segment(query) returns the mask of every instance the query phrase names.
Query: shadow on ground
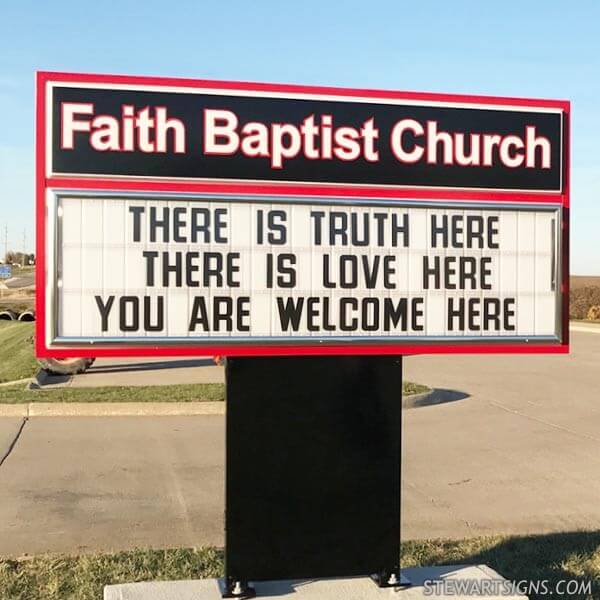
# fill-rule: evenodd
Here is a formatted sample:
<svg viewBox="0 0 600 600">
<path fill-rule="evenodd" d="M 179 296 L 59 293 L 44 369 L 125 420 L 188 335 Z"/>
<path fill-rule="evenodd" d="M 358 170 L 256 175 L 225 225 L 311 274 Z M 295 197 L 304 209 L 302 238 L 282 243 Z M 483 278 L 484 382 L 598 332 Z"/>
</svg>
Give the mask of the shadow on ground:
<svg viewBox="0 0 600 600">
<path fill-rule="evenodd" d="M 187 368 L 207 366 L 216 366 L 212 358 L 205 359 L 170 360 L 163 362 L 147 362 L 137 363 L 111 364 L 99 366 L 94 366 L 90 369 L 89 373 L 101 373 L 142 371 L 152 371 L 176 368 Z"/>
<path fill-rule="evenodd" d="M 454 402 L 466 399 L 470 397 L 468 393 L 456 390 L 438 388 L 434 388 L 430 393 L 420 394 L 412 400 L 410 400 L 408 406 L 411 408 L 417 408 Z"/>
<path fill-rule="evenodd" d="M 517 582 L 525 581 L 532 585 L 528 595 L 530 599 L 550 598 L 550 590 L 553 596 L 559 595 L 565 598 L 600 598 L 600 530 L 591 532 L 574 532 L 529 536 L 476 538 L 471 540 L 443 541 L 430 540 L 424 541 L 408 541 L 403 543 L 401 555 L 403 566 L 409 567 L 414 566 L 470 564 L 486 564 L 507 579 Z M 562 588 L 555 587 L 559 581 L 569 581 L 575 579 L 581 582 L 591 582 L 592 594 L 576 594 L 572 588 L 568 594 L 566 584 L 560 584 Z M 543 594 L 543 586 L 536 591 L 534 583 L 546 580 L 549 591 Z"/>
<path fill-rule="evenodd" d="M 72 375 L 63 375 L 44 373 L 43 371 L 39 371 L 37 375 L 34 377 L 29 385 L 29 389 L 36 390 L 40 390 L 48 386 L 59 385 L 64 385 L 71 381 Z"/>
</svg>

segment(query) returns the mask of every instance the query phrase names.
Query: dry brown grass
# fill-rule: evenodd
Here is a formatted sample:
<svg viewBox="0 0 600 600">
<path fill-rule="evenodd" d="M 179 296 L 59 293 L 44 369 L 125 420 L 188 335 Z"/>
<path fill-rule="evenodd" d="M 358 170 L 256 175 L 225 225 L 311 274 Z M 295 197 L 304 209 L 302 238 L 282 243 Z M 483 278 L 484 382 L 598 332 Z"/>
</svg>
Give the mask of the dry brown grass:
<svg viewBox="0 0 600 600">
<path fill-rule="evenodd" d="M 570 276 L 570 285 L 571 289 L 576 289 L 584 287 L 600 287 L 600 276 Z"/>
<path fill-rule="evenodd" d="M 0 600 L 95 600 L 102 598 L 103 585 L 143 581 L 194 579 L 216 577 L 223 575 L 223 551 L 217 548 L 154 550 L 143 549 L 116 553 L 25 557 L 20 559 L 0 558 Z M 576 579 L 586 584 L 591 593 L 565 595 L 563 590 L 560 598 L 596 599 L 600 597 L 600 532 L 573 532 L 571 533 L 506 537 L 502 536 L 486 537 L 452 541 L 446 540 L 404 541 L 401 547 L 401 562 L 403 567 L 430 565 L 487 564 L 509 580 L 516 581 L 547 581 L 551 593 L 560 581 Z M 551 596 L 534 593 L 528 596 L 533 600 L 545 600 Z M 390 597 L 403 595 L 392 593 Z"/>
<path fill-rule="evenodd" d="M 581 320 L 589 318 L 588 316 L 592 307 L 600 305 L 600 285 L 596 286 L 589 286 L 573 288 L 570 291 L 570 296 L 569 315 L 571 319 Z"/>
<path fill-rule="evenodd" d="M 587 317 L 588 320 L 596 321 L 600 320 L 600 305 L 593 305 L 595 306 L 591 306 L 588 312 Z"/>
</svg>

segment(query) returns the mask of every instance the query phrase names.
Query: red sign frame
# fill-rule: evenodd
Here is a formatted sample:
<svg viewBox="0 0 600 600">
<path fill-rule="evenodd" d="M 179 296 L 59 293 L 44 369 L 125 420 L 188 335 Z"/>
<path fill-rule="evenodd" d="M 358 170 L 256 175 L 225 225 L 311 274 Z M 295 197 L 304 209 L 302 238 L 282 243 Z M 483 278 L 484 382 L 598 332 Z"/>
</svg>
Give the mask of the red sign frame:
<svg viewBox="0 0 600 600">
<path fill-rule="evenodd" d="M 36 260 L 39 267 L 36 271 L 36 352 L 38 357 L 68 358 L 73 356 L 92 357 L 223 355 L 273 355 L 416 354 L 491 353 L 567 353 L 569 349 L 568 307 L 569 289 L 570 127 L 570 105 L 569 101 L 448 94 L 389 91 L 312 86 L 114 75 L 102 75 L 38 72 L 36 95 Z M 113 192 L 162 192 L 211 193 L 234 197 L 238 195 L 277 195 L 283 198 L 295 196 L 328 198 L 342 195 L 350 198 L 411 199 L 476 201 L 480 203 L 552 203 L 562 208 L 562 279 L 560 292 L 562 296 L 562 338 L 559 343 L 457 343 L 452 341 L 428 345 L 406 344 L 348 345 L 294 344 L 231 346 L 196 345 L 192 346 L 157 345 L 141 347 L 123 344 L 98 347 L 90 346 L 69 348 L 48 346 L 45 339 L 47 315 L 45 297 L 46 283 L 46 192 L 50 189 Z M 334 96 L 341 100 L 354 97 L 422 102 L 459 103 L 465 105 L 488 105 L 561 110 L 564 121 L 563 185 L 560 193 L 487 190 L 432 189 L 385 186 L 267 182 L 183 181 L 174 179 L 126 178 L 95 176 L 76 177 L 47 174 L 47 87 L 52 83 L 186 87 L 200 90 L 209 88 L 231 91 L 288 94 L 310 94 Z"/>
</svg>

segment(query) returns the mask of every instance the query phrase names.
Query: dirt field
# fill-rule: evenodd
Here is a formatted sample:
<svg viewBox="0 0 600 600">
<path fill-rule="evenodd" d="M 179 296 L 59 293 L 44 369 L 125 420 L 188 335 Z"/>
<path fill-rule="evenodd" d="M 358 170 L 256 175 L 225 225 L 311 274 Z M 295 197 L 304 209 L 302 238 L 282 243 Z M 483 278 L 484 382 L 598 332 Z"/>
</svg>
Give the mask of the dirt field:
<svg viewBox="0 0 600 600">
<path fill-rule="evenodd" d="M 18 313 L 23 311 L 32 309 L 34 305 L 35 289 L 32 285 L 28 287 L 12 289 L 0 289 L 0 310 L 10 309 Z"/>
<path fill-rule="evenodd" d="M 571 276 L 570 281 L 570 304 L 569 308 L 570 318 L 579 320 L 586 319 L 598 320 L 598 309 L 594 315 L 589 314 L 591 306 L 600 307 L 600 277 L 594 276 Z"/>
<path fill-rule="evenodd" d="M 600 276 L 570 276 L 570 285 L 571 289 L 576 289 L 584 287 L 600 287 Z"/>
</svg>

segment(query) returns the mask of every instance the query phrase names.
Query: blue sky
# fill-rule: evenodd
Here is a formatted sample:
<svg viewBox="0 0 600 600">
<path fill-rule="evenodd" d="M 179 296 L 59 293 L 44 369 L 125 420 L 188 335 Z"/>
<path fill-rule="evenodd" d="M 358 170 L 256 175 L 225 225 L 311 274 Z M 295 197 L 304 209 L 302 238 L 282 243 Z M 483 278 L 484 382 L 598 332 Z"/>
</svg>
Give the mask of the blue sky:
<svg viewBox="0 0 600 600">
<path fill-rule="evenodd" d="M 517 1 L 489 2 L 330 1 L 271 2 L 199 1 L 194 2 L 64 1 L 0 0 L 0 228 L 9 227 L 9 246 L 21 249 L 25 229 L 29 248 L 33 248 L 34 164 L 34 71 L 41 69 L 337 85 L 343 86 L 571 99 L 573 112 L 572 211 L 572 274 L 600 274 L 600 7 L 600 2 Z"/>
</svg>

